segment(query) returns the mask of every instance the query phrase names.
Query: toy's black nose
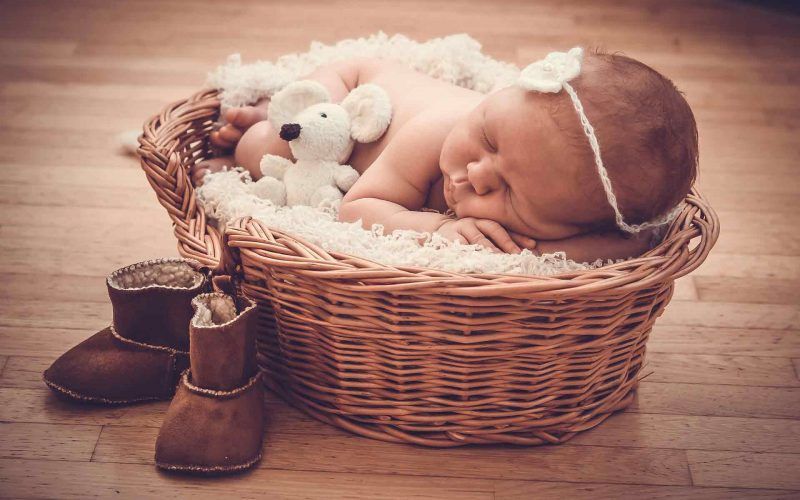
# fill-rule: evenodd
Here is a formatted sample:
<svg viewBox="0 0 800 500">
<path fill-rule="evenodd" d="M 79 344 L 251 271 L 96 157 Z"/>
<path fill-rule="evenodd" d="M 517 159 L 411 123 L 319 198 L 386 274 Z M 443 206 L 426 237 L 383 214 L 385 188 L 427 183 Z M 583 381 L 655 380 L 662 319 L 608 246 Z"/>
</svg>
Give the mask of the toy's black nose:
<svg viewBox="0 0 800 500">
<path fill-rule="evenodd" d="M 287 123 L 282 126 L 279 134 L 281 138 L 286 141 L 290 141 L 299 137 L 301 130 L 301 125 L 294 123 Z"/>
</svg>

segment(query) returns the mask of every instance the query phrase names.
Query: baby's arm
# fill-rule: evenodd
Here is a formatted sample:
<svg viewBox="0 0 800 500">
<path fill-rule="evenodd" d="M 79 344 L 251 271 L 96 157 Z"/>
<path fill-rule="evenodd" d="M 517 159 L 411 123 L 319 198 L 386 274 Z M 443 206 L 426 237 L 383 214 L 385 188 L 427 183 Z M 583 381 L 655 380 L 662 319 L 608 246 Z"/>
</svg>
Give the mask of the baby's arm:
<svg viewBox="0 0 800 500">
<path fill-rule="evenodd" d="M 537 240 L 536 252 L 540 254 L 552 253 L 560 251 L 564 252 L 568 258 L 577 262 L 593 262 L 598 259 L 607 260 L 625 259 L 641 255 L 651 248 L 652 233 L 647 231 L 628 237 L 621 235 L 617 230 L 612 231 L 589 233 L 575 236 L 560 240 Z"/>
<path fill-rule="evenodd" d="M 433 232 L 448 218 L 441 214 L 430 212 L 420 212 L 432 184 L 436 181 L 439 172 L 438 161 L 445 134 L 432 117 L 418 116 L 405 124 L 395 135 L 380 154 L 345 196 L 339 210 L 339 220 L 351 222 L 361 219 L 363 227 L 369 229 L 375 223 L 383 224 L 385 235 L 396 229 L 410 229 L 422 232 Z"/>
</svg>

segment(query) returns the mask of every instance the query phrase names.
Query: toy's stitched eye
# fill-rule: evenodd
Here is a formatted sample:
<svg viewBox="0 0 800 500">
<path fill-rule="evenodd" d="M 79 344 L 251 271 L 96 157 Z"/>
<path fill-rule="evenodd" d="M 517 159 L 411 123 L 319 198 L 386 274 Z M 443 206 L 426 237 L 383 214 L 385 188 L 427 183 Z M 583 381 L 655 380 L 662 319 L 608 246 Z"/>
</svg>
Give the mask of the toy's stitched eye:
<svg viewBox="0 0 800 500">
<path fill-rule="evenodd" d="M 320 116 L 323 118 L 327 118 L 327 114 L 323 113 L 320 113 Z"/>
</svg>

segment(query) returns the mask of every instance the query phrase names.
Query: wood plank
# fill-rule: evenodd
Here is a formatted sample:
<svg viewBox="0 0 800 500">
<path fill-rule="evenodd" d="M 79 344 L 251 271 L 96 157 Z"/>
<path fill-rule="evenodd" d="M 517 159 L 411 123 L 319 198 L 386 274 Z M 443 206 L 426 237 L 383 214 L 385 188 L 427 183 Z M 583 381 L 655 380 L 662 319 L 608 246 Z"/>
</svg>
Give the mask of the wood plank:
<svg viewBox="0 0 800 500">
<path fill-rule="evenodd" d="M 696 355 L 661 353 L 648 353 L 644 373 L 654 372 L 648 379 L 657 382 L 672 382 L 783 387 L 796 387 L 800 385 L 794 376 L 794 372 L 790 359 L 769 357 L 710 355 Z"/>
<path fill-rule="evenodd" d="M 139 249 L 135 252 L 128 248 L 103 248 L 102 259 L 94 258 L 87 258 L 86 250 L 78 246 L 65 247 L 61 252 L 57 252 L 35 248 L 28 249 L 18 248 L 3 250 L 8 259 L 0 263 L 0 272 L 7 271 L 18 271 L 23 268 L 27 273 L 38 274 L 56 274 L 60 271 L 66 274 L 86 276 L 105 276 L 114 270 L 141 261 L 165 257 L 177 257 L 177 245 L 174 241 L 157 243 L 161 249 L 156 251 L 147 251 Z M 152 247 L 157 247 L 155 242 Z"/>
<path fill-rule="evenodd" d="M 730 218 L 735 222 L 739 215 L 753 212 L 760 213 L 776 213 L 795 214 L 800 208 L 800 201 L 795 193 L 782 194 L 769 192 L 770 193 L 732 191 L 722 188 L 718 188 L 713 184 L 705 184 L 702 194 L 711 202 L 713 208 L 717 211 L 730 213 L 735 212 Z M 773 231 L 772 226 L 763 227 L 762 232 Z M 785 171 L 786 167 L 777 166 L 777 169 Z M 776 250 L 765 245 L 770 252 Z M 788 239 L 794 235 L 784 234 Z M 726 224 L 726 233 L 729 228 Z"/>
<path fill-rule="evenodd" d="M 107 136 L 105 142 L 99 142 L 92 150 L 67 143 L 51 148 L 33 148 L 29 146 L 17 144 L 4 144 L 0 149 L 0 170 L 5 174 L 11 175 L 23 161 L 25 167 L 37 168 L 54 171 L 61 167 L 89 167 L 97 169 L 122 170 L 130 170 L 139 165 L 139 161 L 134 157 L 120 150 L 118 138 L 114 136 Z M 140 130 L 142 126 L 138 126 L 130 130 Z"/>
<path fill-rule="evenodd" d="M 156 199 L 144 199 L 136 195 L 139 190 L 132 190 L 128 188 L 75 186 L 68 189 L 56 186 L 45 186 L 0 184 L 0 204 L 9 205 L 34 207 L 38 206 L 83 207 L 115 207 L 135 210 L 146 209 L 154 204 Z"/>
<path fill-rule="evenodd" d="M 4 274 L 4 287 L 0 288 L 0 298 L 5 299 L 14 298 L 32 300 L 41 299 L 65 302 L 75 301 L 82 302 L 95 302 L 107 304 L 111 308 L 106 282 L 106 276 L 87 276 L 60 274 L 48 276 L 36 274 L 18 273 Z M 4 234 L 1 229 L 0 234 Z M 109 270 L 109 274 L 114 270 Z"/>
<path fill-rule="evenodd" d="M 773 234 L 785 233 L 791 229 L 793 214 L 782 211 L 748 211 L 741 208 L 736 208 L 728 211 L 724 210 L 715 210 L 719 216 L 722 224 L 725 224 L 726 232 L 738 233 Z M 749 196 L 749 194 L 733 192 L 729 195 L 738 197 Z M 786 188 L 789 194 L 798 194 L 792 189 Z M 748 180 L 742 177 L 739 181 L 745 182 Z M 769 249 L 765 249 L 765 253 L 770 254 Z M 771 191 L 765 189 L 765 193 L 769 194 Z"/>
<path fill-rule="evenodd" d="M 130 210 L 122 208 L 77 207 L 67 212 L 61 207 L 51 207 L 43 206 L 32 209 L 28 207 L 19 207 L 12 205 L 5 205 L 0 213 L 0 223 L 11 225 L 30 225 L 49 228 L 56 226 L 72 227 L 79 232 L 83 227 L 96 224 L 98 220 L 104 220 L 103 224 L 109 229 L 121 230 L 124 224 L 131 225 L 132 217 Z M 152 207 L 137 212 L 135 218 L 137 225 L 144 226 L 152 225 L 156 229 L 161 222 L 169 224 L 169 219 L 164 208 L 156 202 Z M 148 191 L 143 185 L 143 193 Z M 151 192 L 154 201 L 156 195 Z"/>
<path fill-rule="evenodd" d="M 38 81 L 52 82 L 80 80 L 84 82 L 97 84 L 114 83 L 122 81 L 129 83 L 141 83 L 145 85 L 155 85 L 166 76 L 170 81 L 183 85 L 196 85 L 198 89 L 202 88 L 205 73 L 201 70 L 196 72 L 187 72 L 180 69 L 169 71 L 164 69 L 126 68 L 122 67 L 112 68 L 101 68 L 61 66 L 39 67 L 23 63 L 4 62 L 0 64 L 0 72 L 4 73 L 4 80 L 13 82 Z M 100 124 L 76 123 L 72 124 L 82 130 L 91 130 L 98 128 Z M 24 127 L 37 128 L 36 120 L 22 122 Z"/>
<path fill-rule="evenodd" d="M 108 153 L 115 147 L 119 133 L 124 130 L 135 129 L 140 129 L 142 124 L 138 117 L 133 117 L 130 121 L 119 125 L 125 128 L 116 129 L 104 128 L 96 124 L 89 134 L 86 130 L 74 130 L 68 128 L 41 129 L 32 134 L 30 130 L 23 128 L 16 128 L 0 124 L 0 149 L 10 146 L 23 147 L 30 149 L 39 147 L 43 144 L 68 145 L 75 150 L 76 157 L 80 155 L 80 149 L 105 148 Z M 17 157 L 15 162 L 19 163 L 21 159 Z"/>
<path fill-rule="evenodd" d="M 12 423 L 0 422 L 0 457 L 5 458 L 46 460 L 89 461 L 100 434 L 101 427 L 90 425 L 24 423 Z"/>
<path fill-rule="evenodd" d="M 693 276 L 689 275 L 681 278 L 675 281 L 675 286 L 673 296 L 673 300 L 698 300 L 698 295 Z"/>
<path fill-rule="evenodd" d="M 726 230 L 721 233 L 713 249 L 714 255 L 718 253 L 744 255 L 752 255 L 756 259 L 765 254 L 765 250 L 769 251 L 771 255 L 792 256 L 800 255 L 800 235 L 794 233 L 744 232 L 735 232 Z M 742 274 L 740 265 L 726 272 L 732 274 L 737 273 Z"/>
<path fill-rule="evenodd" d="M 23 99 L 35 99 L 43 97 L 55 99 L 85 99 L 89 96 L 101 99 L 111 99 L 119 101 L 134 96 L 138 99 L 145 100 L 160 101 L 156 107 L 148 109 L 141 108 L 151 115 L 155 114 L 164 106 L 173 101 L 187 98 L 200 90 L 201 81 L 183 85 L 170 82 L 152 85 L 138 85 L 121 81 L 105 84 L 99 84 L 79 81 L 59 82 L 30 81 L 28 82 L 5 82 L 0 89 L 0 96 L 8 98 Z M 210 68 L 213 64 L 223 62 L 219 60 L 210 63 L 206 68 Z M 65 147 L 63 143 L 53 142 L 59 147 Z M 99 150 L 92 151 L 96 154 Z"/>
<path fill-rule="evenodd" d="M 696 277 L 704 276 L 748 278 L 774 278 L 784 280 L 800 280 L 800 256 L 772 255 L 767 254 L 761 255 L 745 255 L 716 252 L 712 251 L 708 258 L 695 272 Z"/>
<path fill-rule="evenodd" d="M 800 489 L 800 477 L 797 473 L 800 468 L 800 454 L 758 453 L 719 451 L 704 451 L 688 450 L 687 455 L 692 476 L 693 484 L 704 486 L 717 486 L 722 485 L 730 487 L 773 488 Z"/>
<path fill-rule="evenodd" d="M 736 328 L 776 329 L 779 330 L 800 329 L 800 306 L 796 305 L 770 304 L 756 304 L 712 302 L 700 302 L 673 300 L 667 306 L 663 315 L 658 320 L 659 326 L 690 326 Z"/>
<path fill-rule="evenodd" d="M 639 384 L 636 401 L 627 411 L 635 412 L 679 415 L 784 418 L 800 419 L 800 387 L 753 387 L 702 383 L 654 382 L 650 376 Z"/>
<path fill-rule="evenodd" d="M 77 404 L 57 397 L 48 389 L 43 386 L 41 388 L 31 389 L 0 387 L 0 422 L 20 422 L 25 423 L 106 425 L 122 422 L 127 422 L 131 425 L 159 428 L 169 402 L 150 402 L 132 406 L 101 406 Z"/>
<path fill-rule="evenodd" d="M 703 184 L 712 184 L 718 189 L 722 190 L 727 188 L 735 191 L 753 193 L 799 194 L 800 190 L 800 179 L 790 174 L 762 173 L 758 172 L 738 173 L 727 173 L 714 170 L 704 171 L 700 173 Z"/>
<path fill-rule="evenodd" d="M 789 453 L 795 453 L 800 447 L 800 421 L 792 419 L 747 418 L 621 413 L 610 418 L 599 426 L 587 432 L 578 434 L 569 444 L 582 445 L 679 449 L 686 450 L 720 450 Z"/>
<path fill-rule="evenodd" d="M 495 486 L 495 499 L 500 500 L 528 500 L 534 498 L 568 498 L 572 500 L 627 499 L 637 499 L 644 498 L 657 500 L 676 499 L 684 500 L 691 499 L 718 500 L 747 499 L 787 499 L 796 496 L 799 492 L 786 490 L 719 488 L 672 486 L 596 484 L 563 484 L 551 482 L 517 481 L 496 481 Z"/>
<path fill-rule="evenodd" d="M 0 303 L 0 326 L 18 326 L 22 327 L 32 324 L 38 327 L 81 329 L 97 331 L 109 324 L 112 318 L 112 312 L 106 304 L 95 302 L 62 302 L 34 300 L 7 300 Z"/>
<path fill-rule="evenodd" d="M 74 238 L 76 234 L 80 235 L 82 245 L 93 250 L 95 255 L 102 256 L 110 254 L 121 247 L 139 249 L 138 255 L 156 255 L 177 257 L 177 243 L 170 222 L 166 219 L 151 226 L 141 225 L 130 225 L 127 231 L 112 225 L 78 226 L 73 225 L 48 227 L 0 225 L 0 250 L 17 249 L 23 240 L 30 251 L 49 251 L 51 255 L 57 255 L 57 251 L 63 251 L 65 246 L 64 242 Z M 110 262 L 108 268 L 100 274 L 70 275 L 64 270 L 60 273 L 35 274 L 31 269 L 36 263 L 26 263 L 26 267 L 8 271 L 7 275 L 26 274 L 32 276 L 48 285 L 51 279 L 67 281 L 63 286 L 69 286 L 68 280 L 88 275 L 102 280 L 115 269 Z M 126 265 L 136 262 L 133 252 Z M 44 269 L 51 269 L 47 266 L 39 265 Z"/>
<path fill-rule="evenodd" d="M 800 280 L 772 278 L 735 277 L 713 276 L 695 276 L 694 281 L 699 299 L 704 301 L 775 304 L 791 305 L 800 303 Z"/>
<path fill-rule="evenodd" d="M 0 460 L 0 482 L 6 495 L 16 498 L 39 498 L 56 496 L 60 498 L 144 498 L 187 497 L 212 500 L 224 497 L 299 499 L 361 498 L 388 499 L 404 498 L 423 499 L 493 499 L 493 481 L 479 479 L 427 477 L 392 474 L 344 474 L 266 469 L 256 469 L 245 474 L 211 479 L 193 476 L 178 476 L 160 473 L 153 465 L 144 465 L 86 462 L 48 462 L 21 460 Z"/>
<path fill-rule="evenodd" d="M 152 193 L 151 189 L 146 179 L 146 175 L 135 158 L 124 156 L 117 159 L 120 164 L 88 165 L 82 163 L 78 165 L 61 165 L 54 160 L 42 165 L 24 165 L 7 162 L 0 163 L 0 168 L 3 172 L 3 177 L 0 181 L 3 185 L 59 186 L 65 191 L 78 186 L 94 187 L 119 188 L 127 187 L 134 191 L 142 193 Z M 146 201 L 155 201 L 155 195 L 152 199 L 148 197 Z M 109 150 L 103 155 L 108 159 Z"/>
<path fill-rule="evenodd" d="M 277 432 L 268 427 L 265 435 L 264 458 L 258 467 L 288 470 L 306 470 L 322 472 L 385 474 L 432 475 L 444 477 L 476 477 L 502 479 L 532 479 L 553 481 L 598 482 L 600 477 L 607 482 L 626 483 L 690 485 L 683 451 L 567 445 L 539 447 L 535 449 L 494 446 L 481 447 L 479 453 L 474 449 L 428 449 L 421 453 L 419 448 L 410 445 L 387 443 L 349 435 L 316 435 L 306 440 L 300 436 Z M 149 464 L 153 462 L 152 446 L 158 430 L 118 426 L 106 426 L 98 442 L 93 460 L 101 462 Z"/>
<path fill-rule="evenodd" d="M 54 359 L 43 357 L 15 356 L 10 356 L 0 377 L 0 387 L 37 388 L 41 388 L 45 385 L 42 381 L 42 375 L 45 369 L 49 367 Z"/>
<path fill-rule="evenodd" d="M 51 362 L 58 356 L 90 336 L 104 326 L 98 321 L 97 325 L 101 325 L 96 330 L 80 328 L 44 328 L 17 326 L 0 326 L 0 352 L 12 356 L 32 356 L 43 364 L 47 359 Z"/>
<path fill-rule="evenodd" d="M 800 356 L 800 330 L 770 330 L 664 325 L 657 324 L 651 333 L 647 346 L 648 352 L 657 353 L 713 354 L 735 356 L 749 356 L 782 357 Z"/>
<path fill-rule="evenodd" d="M 4 58 L 9 57 L 19 57 L 23 56 L 34 57 L 51 56 L 67 57 L 73 54 L 79 43 L 74 40 L 54 40 L 50 41 L 42 40 L 30 40 L 4 37 L 0 42 L 0 57 Z"/>
</svg>

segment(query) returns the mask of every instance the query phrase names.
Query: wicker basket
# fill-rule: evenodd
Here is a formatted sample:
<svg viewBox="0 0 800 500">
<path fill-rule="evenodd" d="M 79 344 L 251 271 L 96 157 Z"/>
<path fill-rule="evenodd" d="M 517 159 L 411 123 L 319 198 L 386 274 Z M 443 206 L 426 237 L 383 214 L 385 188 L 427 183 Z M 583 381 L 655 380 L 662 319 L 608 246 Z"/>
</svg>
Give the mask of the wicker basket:
<svg viewBox="0 0 800 500">
<path fill-rule="evenodd" d="M 230 273 L 240 282 L 241 292 L 259 302 L 259 358 L 268 386 L 315 418 L 367 437 L 443 448 L 474 443 L 510 443 L 528 445 L 564 442 L 576 433 L 591 428 L 632 402 L 642 367 L 648 334 L 672 296 L 674 280 L 700 266 L 718 237 L 718 217 L 695 190 L 687 198 L 687 205 L 660 245 L 642 257 L 599 269 L 550 277 L 475 274 L 465 275 L 419 268 L 396 268 L 325 250 L 250 218 L 238 219 L 223 237 L 206 221 L 186 172 L 192 163 L 212 155 L 207 138 L 219 111 L 215 91 L 205 91 L 169 106 L 146 123 L 140 142 L 141 164 L 159 200 L 173 221 L 180 254 L 214 266 L 217 273 Z"/>
</svg>

